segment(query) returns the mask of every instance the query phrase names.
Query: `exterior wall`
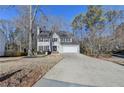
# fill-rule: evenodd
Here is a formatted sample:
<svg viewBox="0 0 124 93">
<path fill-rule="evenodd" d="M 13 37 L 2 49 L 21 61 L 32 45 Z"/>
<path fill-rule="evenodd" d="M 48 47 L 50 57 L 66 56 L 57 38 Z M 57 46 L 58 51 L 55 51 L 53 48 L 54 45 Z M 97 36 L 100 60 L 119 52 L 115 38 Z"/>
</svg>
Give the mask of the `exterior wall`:
<svg viewBox="0 0 124 93">
<path fill-rule="evenodd" d="M 5 43 L 5 37 L 3 33 L 1 31 L 0 33 L 0 56 L 4 56 L 5 49 L 5 45 L 6 41 Z"/>
<path fill-rule="evenodd" d="M 63 48 L 66 46 L 67 47 L 71 47 L 69 48 L 68 48 L 68 52 L 72 53 L 73 51 L 70 49 L 76 49 L 78 50 L 74 53 L 79 53 L 79 48 L 80 50 L 79 45 L 65 45 L 61 45 L 61 40 L 58 34 L 54 33 L 53 32 L 52 39 L 55 38 L 57 38 L 57 41 L 53 42 L 53 40 L 51 43 L 50 39 L 48 42 L 42 42 L 38 40 L 40 39 L 37 39 L 37 51 L 39 51 L 39 46 L 49 46 L 49 50 L 51 51 L 51 49 L 53 46 L 57 46 L 57 52 L 62 53 L 64 53 Z M 39 28 L 37 28 L 37 37 L 39 34 Z M 71 40 L 72 42 L 72 39 Z"/>
<path fill-rule="evenodd" d="M 48 42 L 39 42 L 38 40 L 37 45 L 37 51 L 39 51 L 39 46 L 49 46 L 49 51 L 50 49 L 50 41 Z"/>
<path fill-rule="evenodd" d="M 50 40 L 47 42 L 41 42 L 38 38 L 37 41 L 37 51 L 40 51 L 39 46 L 49 46 L 49 51 L 50 49 Z M 40 30 L 38 26 L 37 29 L 37 37 L 40 33 Z"/>
<path fill-rule="evenodd" d="M 57 50 L 59 53 L 61 48 L 60 43 L 60 38 L 55 32 L 52 37 L 53 38 L 57 38 L 57 42 L 52 42 L 52 46 L 57 46 Z"/>
</svg>

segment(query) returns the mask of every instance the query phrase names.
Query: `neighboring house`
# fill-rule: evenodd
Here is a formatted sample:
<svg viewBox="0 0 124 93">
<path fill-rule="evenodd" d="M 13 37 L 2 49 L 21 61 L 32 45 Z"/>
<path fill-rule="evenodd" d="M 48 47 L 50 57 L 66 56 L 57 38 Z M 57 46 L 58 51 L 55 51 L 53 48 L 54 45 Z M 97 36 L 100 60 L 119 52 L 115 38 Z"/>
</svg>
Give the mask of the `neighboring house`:
<svg viewBox="0 0 124 93">
<path fill-rule="evenodd" d="M 79 53 L 80 49 L 79 51 L 79 43 L 78 41 L 71 33 L 62 31 L 56 32 L 47 31 L 43 31 L 39 29 L 38 28 L 37 35 L 37 51 L 43 52 L 46 51 L 56 52 L 63 53 Z"/>
<path fill-rule="evenodd" d="M 5 48 L 5 37 L 4 33 L 0 30 L 0 56 L 4 56 Z"/>
</svg>

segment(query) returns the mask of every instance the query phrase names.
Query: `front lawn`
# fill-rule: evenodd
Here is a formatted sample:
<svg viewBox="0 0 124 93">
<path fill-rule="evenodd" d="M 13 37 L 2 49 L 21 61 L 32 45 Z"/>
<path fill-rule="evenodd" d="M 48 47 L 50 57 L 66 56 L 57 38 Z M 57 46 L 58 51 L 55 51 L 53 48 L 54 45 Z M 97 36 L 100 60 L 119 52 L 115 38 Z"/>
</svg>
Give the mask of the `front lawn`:
<svg viewBox="0 0 124 93">
<path fill-rule="evenodd" d="M 14 87 L 12 86 L 21 87 L 28 87 L 33 86 L 34 82 L 35 83 L 42 77 L 56 64 L 63 58 L 60 54 L 54 54 L 47 56 L 43 57 L 31 58 L 22 58 L 18 60 L 14 60 L 9 62 L 0 62 L 0 86 L 3 87 Z"/>
</svg>

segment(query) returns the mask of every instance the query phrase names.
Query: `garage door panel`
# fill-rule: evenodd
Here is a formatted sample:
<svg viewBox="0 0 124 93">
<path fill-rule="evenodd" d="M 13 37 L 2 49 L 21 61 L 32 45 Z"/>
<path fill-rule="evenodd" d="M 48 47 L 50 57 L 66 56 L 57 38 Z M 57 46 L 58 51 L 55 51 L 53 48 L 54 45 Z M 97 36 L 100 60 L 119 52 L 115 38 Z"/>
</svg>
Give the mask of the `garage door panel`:
<svg viewBox="0 0 124 93">
<path fill-rule="evenodd" d="M 63 46 L 63 53 L 79 53 L 79 46 Z"/>
</svg>

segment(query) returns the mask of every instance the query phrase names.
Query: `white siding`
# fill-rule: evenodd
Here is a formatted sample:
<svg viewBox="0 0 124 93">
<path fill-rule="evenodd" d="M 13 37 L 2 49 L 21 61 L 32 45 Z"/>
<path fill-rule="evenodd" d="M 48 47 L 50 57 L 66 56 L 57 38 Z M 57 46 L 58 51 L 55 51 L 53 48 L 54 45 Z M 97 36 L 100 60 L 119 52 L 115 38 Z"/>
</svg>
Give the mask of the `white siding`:
<svg viewBox="0 0 124 93">
<path fill-rule="evenodd" d="M 60 53 L 79 53 L 80 49 L 79 51 L 79 45 L 61 45 L 61 40 L 59 36 L 57 35 L 59 34 L 53 33 L 52 38 L 53 40 L 53 38 L 57 38 L 57 41 L 56 42 L 52 42 L 52 46 L 57 46 L 57 51 Z M 37 38 L 37 51 L 39 51 L 39 46 L 49 46 L 50 49 L 50 41 L 48 42 L 40 42 Z M 39 34 L 39 33 L 40 32 L 36 33 Z M 72 42 L 72 39 L 71 40 Z"/>
<path fill-rule="evenodd" d="M 0 34 L 0 56 L 4 56 L 5 48 L 5 37 L 3 33 L 1 31 Z"/>
<path fill-rule="evenodd" d="M 60 38 L 59 37 L 55 32 L 52 37 L 53 38 L 57 38 L 57 42 L 52 42 L 52 46 L 57 46 L 57 50 L 59 53 L 61 48 L 60 43 Z"/>
<path fill-rule="evenodd" d="M 39 46 L 50 46 L 50 42 L 37 42 L 37 51 L 39 51 Z"/>
</svg>

